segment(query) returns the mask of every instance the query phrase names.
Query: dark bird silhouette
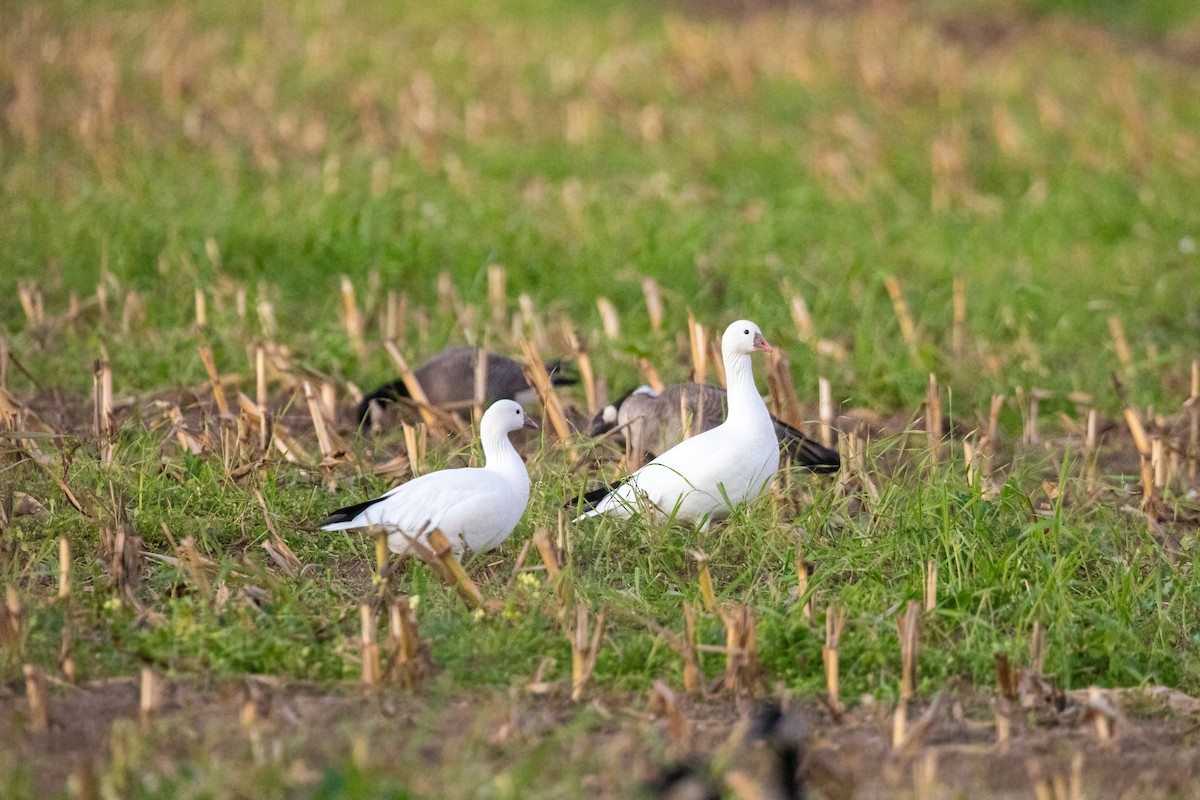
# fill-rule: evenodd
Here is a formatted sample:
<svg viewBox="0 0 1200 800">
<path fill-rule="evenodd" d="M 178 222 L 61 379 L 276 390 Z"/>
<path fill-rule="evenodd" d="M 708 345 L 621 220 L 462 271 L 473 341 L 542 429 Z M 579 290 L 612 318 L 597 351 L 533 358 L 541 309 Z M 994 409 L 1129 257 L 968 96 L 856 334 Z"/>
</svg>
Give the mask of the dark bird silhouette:
<svg viewBox="0 0 1200 800">
<path fill-rule="evenodd" d="M 800 713 L 795 712 L 785 713 L 776 702 L 767 702 L 758 708 L 749 728 L 748 737 L 751 742 L 761 742 L 767 750 L 766 774 L 753 775 L 764 800 L 803 800 L 807 797 L 804 779 L 805 744 L 809 736 L 808 726 Z M 666 766 L 643 785 L 651 796 L 662 800 L 715 800 L 721 796 L 720 784 L 707 761 L 694 757 Z M 748 752 L 741 745 L 736 761 L 746 759 Z"/>
<path fill-rule="evenodd" d="M 445 407 L 472 403 L 475 397 L 476 352 L 484 352 L 471 347 L 453 347 L 445 350 L 431 358 L 413 372 L 432 405 Z M 533 400 L 533 390 L 526 379 L 522 364 L 514 360 L 498 354 L 487 352 L 487 371 L 484 404 L 486 408 L 499 399 L 511 399 L 523 404 Z M 398 379 L 381 386 L 364 396 L 356 411 L 356 419 L 361 426 L 369 417 L 371 403 L 387 404 L 410 396 L 402 380 Z M 564 374 L 562 361 L 556 360 L 544 365 L 554 385 L 568 385 L 576 382 L 575 377 Z"/>
</svg>

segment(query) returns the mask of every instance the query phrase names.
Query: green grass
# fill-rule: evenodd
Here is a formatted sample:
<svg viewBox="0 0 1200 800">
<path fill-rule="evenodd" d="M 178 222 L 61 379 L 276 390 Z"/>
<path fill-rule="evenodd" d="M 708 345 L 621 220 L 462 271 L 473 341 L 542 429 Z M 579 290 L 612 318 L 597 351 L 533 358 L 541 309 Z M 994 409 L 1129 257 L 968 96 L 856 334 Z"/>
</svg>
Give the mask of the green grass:
<svg viewBox="0 0 1200 800">
<path fill-rule="evenodd" d="M 212 346 L 219 368 L 253 392 L 247 347 L 265 337 L 289 347 L 295 366 L 367 389 L 395 370 L 378 341 L 386 291 L 402 291 L 429 316 L 424 334 L 410 318 L 405 353 L 414 361 L 464 339 L 515 352 L 508 326 L 485 325 L 488 265 L 507 266 L 509 314 L 527 292 L 548 328 L 567 318 L 586 337 L 611 394 L 639 381 L 637 357 L 650 354 L 668 382 L 686 377 L 676 338 L 689 310 L 712 331 L 748 315 L 788 354 L 802 399 L 813 400 L 818 374 L 830 378 L 841 405 L 884 413 L 917 410 L 936 371 L 956 426 L 978 428 L 993 394 L 1003 394 L 1001 485 L 992 497 L 968 486 L 959 461 L 934 464 L 895 438 L 871 443 L 876 502 L 837 493 L 830 481 L 797 476 L 794 495 L 759 503 L 703 537 L 678 527 L 607 521 L 570 527 L 570 559 L 559 585 L 522 579 L 504 590 L 520 547 L 584 481 L 557 447 L 536 448 L 529 462 L 536 484 L 527 515 L 508 544 L 468 565 L 504 610 L 477 618 L 421 564 L 406 566 L 399 585 L 420 597 L 419 618 L 446 694 L 521 691 L 547 656 L 546 680 L 570 681 L 571 653 L 559 616 L 573 602 L 609 612 L 595 690 L 631 702 L 659 678 L 680 685 L 682 661 L 641 619 L 682 632 L 684 602 L 699 602 L 693 546 L 707 551 L 720 600 L 753 608 L 766 681 L 811 698 L 822 691 L 823 612 L 833 602 L 847 612 L 841 647 L 843 697 L 896 698 L 901 668 L 893 615 L 921 595 L 925 562 L 939 562 L 940 602 L 921 630 L 920 681 L 926 697 L 951 680 L 988 687 L 996 651 L 1024 664 L 1035 623 L 1047 632 L 1046 670 L 1060 686 L 1165 684 L 1200 693 L 1194 532 L 1183 526 L 1181 554 L 1169 558 L 1137 512 L 1136 475 L 1106 474 L 1103 500 L 1085 500 L 1080 464 L 1061 447 L 1021 449 L 1016 390 L 1047 389 L 1045 436 L 1065 433 L 1056 415 L 1078 413 L 1067 392 L 1087 392 L 1106 417 L 1120 419 L 1110 376 L 1119 372 L 1135 407 L 1173 416 L 1188 393 L 1188 364 L 1199 355 L 1200 78 L 1161 42 L 1196 35 L 1196 17 L 1169 4 L 1029 3 L 1020 26 L 1004 10 L 878 6 L 823 17 L 774 9 L 736 19 L 636 4 L 307 3 L 168 9 L 134 0 L 120 4 L 22 3 L 0 10 L 1 190 L 0 326 L 15 357 L 5 377 L 16 398 L 56 410 L 55 391 L 79 419 L 52 470 L 93 505 L 88 517 L 67 506 L 55 482 L 2 439 L 0 486 L 37 497 L 47 514 L 16 519 L 0 535 L 0 583 L 18 587 L 30 612 L 24 659 L 53 669 L 67 612 L 54 598 L 59 536 L 74 547 L 74 655 L 83 679 L 129 674 L 147 662 L 177 680 L 217 681 L 248 673 L 330 682 L 356 679 L 357 605 L 368 584 L 374 548 L 358 535 L 309 531 L 328 510 L 386 487 L 345 467 L 334 495 L 310 466 L 272 460 L 234 482 L 217 453 L 184 457 L 166 429 L 153 429 L 149 399 L 206 382 L 196 345 Z M 185 535 L 216 565 L 208 598 L 181 568 L 149 561 L 133 602 L 117 600 L 100 543 L 116 495 L 146 550 L 167 555 Z M 114 466 L 101 469 L 88 430 L 92 361 L 107 352 L 117 395 L 134 395 L 141 410 L 122 426 Z M 256 490 L 307 570 L 295 577 L 278 573 L 259 545 L 268 537 Z M 350 277 L 368 323 L 366 354 L 356 353 L 339 320 L 339 275 Z M 373 796 L 340 755 L 315 796 Z M 904 340 L 883 283 L 897 275 L 918 325 L 914 355 Z M 514 754 L 506 797 L 536 791 L 541 752 Z M 797 337 L 789 305 L 803 295 L 819 337 L 841 346 L 841 358 Z M 651 330 L 641 287 L 647 275 L 664 287 L 665 330 Z M 794 560 L 812 562 L 813 622 L 799 615 Z M 952 351 L 952 281 L 966 285 L 965 348 Z M 606 295 L 621 313 L 621 337 L 605 341 L 594 299 Z M 392 435 L 352 445 L 367 465 L 403 449 Z M 32 325 L 17 295 L 25 285 L 41 291 L 48 319 Z M 435 286 L 444 271 L 469 311 L 463 320 L 447 309 Z M 1119 363 L 1108 317 L 1122 321 L 1134 362 Z M 432 443 L 435 466 L 463 456 L 463 442 Z M 171 796 L 192 779 L 182 773 L 138 796 Z M 194 329 L 194 290 L 206 293 L 209 325 Z M 1167 493 L 1171 508 L 1195 507 L 1182 480 Z M 700 639 L 723 643 L 720 620 L 702 617 Z M 19 659 L 3 656 L 0 679 L 18 680 Z M 255 309 L 273 303 L 277 330 L 268 330 Z M 701 658 L 710 678 L 724 667 L 720 654 Z M 7 785 L 26 792 L 15 766 Z"/>
</svg>

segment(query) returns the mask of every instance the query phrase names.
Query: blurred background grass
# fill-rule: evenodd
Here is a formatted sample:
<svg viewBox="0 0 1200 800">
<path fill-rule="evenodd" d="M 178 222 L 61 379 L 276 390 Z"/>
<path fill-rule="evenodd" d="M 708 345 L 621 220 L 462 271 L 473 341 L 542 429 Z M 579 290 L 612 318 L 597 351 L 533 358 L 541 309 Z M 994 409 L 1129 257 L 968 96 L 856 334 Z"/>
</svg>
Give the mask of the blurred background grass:
<svg viewBox="0 0 1200 800">
<path fill-rule="evenodd" d="M 276 303 L 280 327 L 319 368 L 364 382 L 391 369 L 378 347 L 361 363 L 336 327 L 337 275 L 350 275 L 374 316 L 384 289 L 404 290 L 417 305 L 434 302 L 436 276 L 446 270 L 469 303 L 482 301 L 488 264 L 507 266 L 510 292 L 571 314 L 585 331 L 599 329 L 595 296 L 611 297 L 635 340 L 647 332 L 640 278 L 654 275 L 665 288 L 670 329 L 679 329 L 687 307 L 716 329 L 733 316 L 751 315 L 787 347 L 800 375 L 833 374 L 843 399 L 883 407 L 912 404 L 933 368 L 973 406 L 1018 384 L 1090 391 L 1111 404 L 1107 374 L 1118 365 L 1109 339 L 1108 316 L 1122 319 L 1146 381 L 1134 381 L 1135 400 L 1166 401 L 1180 388 L 1162 369 L 1184 365 L 1200 346 L 1194 189 L 1200 168 L 1200 29 L 1190 4 L 1108 2 L 789 4 L 346 3 L 310 2 L 257 4 L 8 4 L 2 14 L 4 227 L 0 309 L 17 351 L 54 336 L 52 382 L 85 390 L 98 340 L 28 330 L 14 290 L 21 279 L 37 280 L 52 315 L 64 313 L 70 293 L 86 299 L 105 275 L 114 308 L 100 335 L 113 346 L 118 391 L 151 389 L 201 378 L 199 365 L 172 346 L 170 330 L 190 322 L 194 288 L 212 293 L 218 354 L 236 286 Z M 795 341 L 787 304 L 797 292 L 808 300 L 819 335 L 843 343 L 850 356 L 836 363 Z M 913 360 L 903 345 L 881 280 L 898 275 L 916 317 L 924 350 Z M 966 279 L 971 343 L 966 352 L 948 353 L 952 276 Z M 429 350 L 464 335 L 462 321 L 434 314 Z M 116 324 L 130 289 L 140 301 L 123 326 Z M 632 381 L 632 368 L 618 361 L 601 367 Z"/>
</svg>

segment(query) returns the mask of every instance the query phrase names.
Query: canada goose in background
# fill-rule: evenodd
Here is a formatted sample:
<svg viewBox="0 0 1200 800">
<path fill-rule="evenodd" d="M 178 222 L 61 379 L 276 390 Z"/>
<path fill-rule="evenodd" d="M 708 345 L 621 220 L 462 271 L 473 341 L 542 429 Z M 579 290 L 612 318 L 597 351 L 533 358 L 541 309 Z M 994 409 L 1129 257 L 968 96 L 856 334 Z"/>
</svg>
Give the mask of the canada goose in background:
<svg viewBox="0 0 1200 800">
<path fill-rule="evenodd" d="M 593 418 L 588 432 L 590 436 L 598 436 L 616 428 L 624 429 L 624 441 L 628 441 L 635 452 L 656 456 L 683 440 L 685 414 L 688 421 L 692 435 L 718 427 L 725 418 L 727 399 L 726 391 L 720 387 L 696 383 L 670 385 L 659 392 L 645 385 L 630 391 L 607 406 Z M 793 465 L 819 473 L 832 473 L 840 469 L 840 458 L 837 451 L 824 447 L 785 422 L 771 416 L 776 436 L 785 457 L 790 459 Z"/>
<path fill-rule="evenodd" d="M 530 483 L 524 462 L 508 438 L 509 433 L 518 429 L 539 427 L 516 401 L 504 399 L 493 404 L 482 417 L 480 431 L 485 460 L 484 467 L 448 469 L 425 474 L 396 487 L 380 497 L 334 511 L 320 526 L 329 531 L 375 526 L 387 532 L 389 549 L 398 554 L 410 553 L 411 542 L 437 529 L 444 533 L 456 553 L 468 548 L 474 552 L 490 550 L 508 538 L 523 514 L 530 494 Z"/>
<path fill-rule="evenodd" d="M 413 372 L 432 405 L 439 406 L 467 405 L 475 400 L 476 347 L 451 347 L 432 357 Z M 524 404 L 532 401 L 534 394 L 526 379 L 521 362 L 488 351 L 486 385 L 484 405 L 489 405 L 501 399 L 509 399 Z M 357 407 L 355 418 L 360 426 L 368 420 L 371 403 L 386 404 L 409 396 L 403 381 L 398 379 L 379 387 L 365 396 Z M 562 373 L 562 361 L 556 360 L 544 365 L 554 385 L 575 384 L 575 379 Z"/>
<path fill-rule="evenodd" d="M 703 531 L 712 522 L 728 515 L 733 507 L 758 498 L 774 479 L 780 460 L 780 449 L 772 419 L 754 383 L 751 353 L 771 350 L 757 325 L 743 319 L 730 325 L 722 336 L 722 354 L 728 382 L 728 415 L 722 424 L 677 443 L 592 502 L 598 492 L 588 493 L 576 501 L 585 512 L 575 519 L 605 514 L 627 517 L 643 512 L 700 524 Z"/>
</svg>

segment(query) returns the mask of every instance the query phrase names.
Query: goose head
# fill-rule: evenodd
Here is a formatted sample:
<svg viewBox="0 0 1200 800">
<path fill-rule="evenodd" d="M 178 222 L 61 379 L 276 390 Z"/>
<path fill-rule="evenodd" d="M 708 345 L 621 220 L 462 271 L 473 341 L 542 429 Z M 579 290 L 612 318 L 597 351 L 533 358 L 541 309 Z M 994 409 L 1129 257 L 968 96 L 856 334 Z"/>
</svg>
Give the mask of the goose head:
<svg viewBox="0 0 1200 800">
<path fill-rule="evenodd" d="M 621 409 L 625 402 L 634 396 L 641 395 L 652 397 L 658 397 L 660 393 L 648 386 L 643 385 L 625 393 L 611 403 L 607 405 L 592 418 L 587 434 L 592 437 L 599 436 L 612 430 L 617 426 Z"/>
<path fill-rule="evenodd" d="M 753 322 L 746 320 L 740 320 L 734 322 L 727 327 L 722 338 L 722 353 L 727 357 L 735 355 L 748 355 L 759 350 L 766 352 L 772 349 L 765 339 L 759 327 Z"/>
<path fill-rule="evenodd" d="M 528 416 L 520 404 L 511 400 L 504 399 L 496 402 L 487 409 L 482 418 L 480 426 L 482 434 L 494 434 L 503 435 L 522 428 L 539 429 L 539 424 Z"/>
</svg>

